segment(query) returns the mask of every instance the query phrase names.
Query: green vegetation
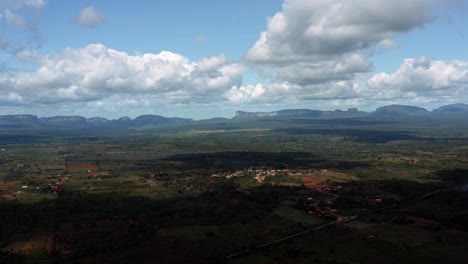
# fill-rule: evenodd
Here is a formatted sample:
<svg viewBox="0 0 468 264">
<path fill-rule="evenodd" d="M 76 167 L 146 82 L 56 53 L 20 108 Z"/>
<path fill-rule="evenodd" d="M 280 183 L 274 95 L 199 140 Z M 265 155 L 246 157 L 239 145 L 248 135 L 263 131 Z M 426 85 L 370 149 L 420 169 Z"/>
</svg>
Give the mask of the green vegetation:
<svg viewBox="0 0 468 264">
<path fill-rule="evenodd" d="M 219 120 L 164 125 L 141 129 L 56 129 L 36 128 L 19 132 L 13 129 L 0 130 L 0 263 L 155 263 L 277 263 L 467 263 L 464 245 L 468 243 L 468 117 L 370 117 L 344 119 L 303 119 Z M 334 221 L 339 223 L 270 245 L 263 245 Z"/>
</svg>

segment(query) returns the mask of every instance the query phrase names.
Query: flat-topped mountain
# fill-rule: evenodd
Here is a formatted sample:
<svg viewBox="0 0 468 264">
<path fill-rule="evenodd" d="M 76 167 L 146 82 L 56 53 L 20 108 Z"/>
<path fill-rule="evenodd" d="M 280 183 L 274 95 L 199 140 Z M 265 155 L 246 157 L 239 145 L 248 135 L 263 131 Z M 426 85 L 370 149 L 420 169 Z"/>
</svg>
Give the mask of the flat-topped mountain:
<svg viewBox="0 0 468 264">
<path fill-rule="evenodd" d="M 262 118 L 307 118 L 318 117 L 322 115 L 323 111 L 316 110 L 302 109 L 287 109 L 283 110 L 269 112 L 251 112 L 237 111 L 234 119 L 241 119 Z"/>
<path fill-rule="evenodd" d="M 400 105 L 387 105 L 389 106 L 384 106 L 376 109 L 374 113 L 372 114 L 379 115 L 427 115 L 431 113 L 427 110 L 423 108 L 414 106 Z"/>
<path fill-rule="evenodd" d="M 59 127 L 64 128 L 107 127 L 134 127 L 149 126 L 176 123 L 185 123 L 192 122 L 192 119 L 178 118 L 177 117 L 171 118 L 155 115 L 143 115 L 133 119 L 127 117 L 123 117 L 116 120 L 110 120 L 105 118 L 99 117 L 86 118 L 81 116 L 69 116 L 39 117 L 32 115 L 5 115 L 0 117 L 0 127 Z"/>
<path fill-rule="evenodd" d="M 4 116 L 0 116 L 0 125 L 15 125 L 32 124 L 36 123 L 38 119 L 37 116 L 31 115 L 2 115 Z"/>
<path fill-rule="evenodd" d="M 349 117 L 364 116 L 368 114 L 367 112 L 361 112 L 354 108 L 351 108 L 346 111 L 341 110 L 329 111 L 325 111 L 305 109 L 288 109 L 276 111 L 268 112 L 251 112 L 237 111 L 236 116 L 232 119 L 246 119 L 269 118 L 277 118 L 281 119 L 294 118 L 318 118 L 322 117 L 327 118 L 344 118 Z"/>
<path fill-rule="evenodd" d="M 466 104 L 452 104 L 450 105 L 446 105 L 439 108 L 433 110 L 432 113 L 440 114 L 444 114 L 463 113 L 468 113 L 468 105 Z"/>
<path fill-rule="evenodd" d="M 390 105 L 381 107 L 372 112 L 366 112 L 353 108 L 346 110 L 325 111 L 305 109 L 289 109 L 267 112 L 257 112 L 237 111 L 233 120 L 258 119 L 334 119 L 355 118 L 373 116 L 433 116 L 444 114 L 468 114 L 468 104 L 461 103 L 442 106 L 430 112 L 423 108 L 414 106 L 402 105 Z M 0 128 L 42 127 L 77 128 L 99 128 L 97 127 L 118 128 L 147 127 L 168 124 L 180 124 L 193 122 L 193 119 L 174 117 L 166 117 L 158 115 L 142 115 L 133 119 L 127 116 L 111 120 L 100 117 L 95 117 L 87 118 L 80 116 L 66 116 L 38 117 L 34 115 L 24 114 L 19 115 L 0 115 Z M 226 122 L 230 120 L 225 118 L 215 118 L 202 121 L 207 122 L 214 122 L 218 121 Z"/>
<path fill-rule="evenodd" d="M 433 114 L 468 113 L 468 104 L 455 104 L 443 106 L 434 110 L 431 112 L 421 107 L 405 105 L 399 105 L 395 104 L 381 107 L 372 112 L 368 112 L 360 111 L 355 108 L 351 108 L 346 111 L 341 110 L 329 111 L 325 111 L 305 109 L 290 109 L 268 112 L 255 112 L 237 111 L 235 116 L 233 119 L 237 120 L 242 119 L 259 119 L 268 118 L 272 119 L 291 118 L 350 118 L 370 116 L 429 116 Z"/>
<path fill-rule="evenodd" d="M 164 124 L 173 123 L 186 123 L 194 120 L 188 119 L 175 117 L 169 118 L 157 115 L 143 115 L 131 120 L 127 121 L 132 125 L 130 126 L 147 126 Z"/>
<path fill-rule="evenodd" d="M 44 125 L 57 126 L 65 126 L 69 125 L 71 126 L 86 125 L 87 121 L 88 120 L 84 117 L 80 116 L 56 116 L 52 117 L 43 117 L 38 119 L 38 122 Z"/>
</svg>

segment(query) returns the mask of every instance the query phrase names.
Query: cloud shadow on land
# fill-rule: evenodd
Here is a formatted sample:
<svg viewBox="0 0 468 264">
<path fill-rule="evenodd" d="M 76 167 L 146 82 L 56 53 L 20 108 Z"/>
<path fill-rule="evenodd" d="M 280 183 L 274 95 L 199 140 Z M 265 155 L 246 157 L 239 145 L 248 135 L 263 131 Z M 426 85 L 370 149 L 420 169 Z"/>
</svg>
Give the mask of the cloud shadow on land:
<svg viewBox="0 0 468 264">
<path fill-rule="evenodd" d="M 313 129 L 291 128 L 287 129 L 278 129 L 273 131 L 275 132 L 293 135 L 302 135 L 315 134 L 327 136 L 341 136 L 345 137 L 350 140 L 361 143 L 387 143 L 391 141 L 400 140 L 417 140 L 421 138 L 409 134 L 408 132 L 400 131 L 396 132 L 388 131 L 362 130 L 356 129 Z"/>
<path fill-rule="evenodd" d="M 349 168 L 366 166 L 366 164 L 348 161 L 332 161 L 324 159 L 309 153 L 301 152 L 218 152 L 216 153 L 186 154 L 175 155 L 165 158 L 166 161 L 172 161 L 181 162 L 182 167 L 201 169 L 204 168 L 216 171 L 223 171 L 247 169 L 253 167 L 267 167 L 275 169 L 298 169 L 329 168 L 334 167 Z"/>
</svg>

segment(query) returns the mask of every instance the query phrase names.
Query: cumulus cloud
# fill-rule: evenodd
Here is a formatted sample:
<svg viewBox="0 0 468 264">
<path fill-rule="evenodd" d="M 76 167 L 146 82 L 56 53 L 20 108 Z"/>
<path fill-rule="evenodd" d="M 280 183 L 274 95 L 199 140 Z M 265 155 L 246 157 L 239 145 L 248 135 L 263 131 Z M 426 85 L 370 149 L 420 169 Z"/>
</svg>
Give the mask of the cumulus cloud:
<svg viewBox="0 0 468 264">
<path fill-rule="evenodd" d="M 383 73 L 376 74 L 369 79 L 366 84 L 372 97 L 376 99 L 392 99 L 417 97 L 422 98 L 443 98 L 448 99 L 461 98 L 465 98 L 468 91 L 468 61 L 462 61 L 456 60 L 450 61 L 432 60 L 426 57 L 422 57 L 417 59 L 406 59 L 397 71 L 391 74 Z"/>
<path fill-rule="evenodd" d="M 385 39 L 381 41 L 376 46 L 382 50 L 394 49 L 399 47 L 398 44 L 397 44 L 391 40 L 387 39 Z"/>
<path fill-rule="evenodd" d="M 391 38 L 424 25 L 434 19 L 432 0 L 416 0 L 412 1 L 400 0 L 393 1 L 381 0 L 319 0 L 315 1 L 303 0 L 284 0 L 282 11 L 269 18 L 267 30 L 261 33 L 260 37 L 246 55 L 246 59 L 254 64 L 272 67 L 276 73 L 274 77 L 274 81 L 285 81 L 303 85 L 353 79 L 357 73 L 369 72 L 372 68 L 369 58 L 378 44 L 387 48 L 392 45 Z"/>
<path fill-rule="evenodd" d="M 6 98 L 9 102 L 21 103 L 23 99 L 22 98 L 19 94 L 13 92 L 9 92 Z"/>
<path fill-rule="evenodd" d="M 97 26 L 105 21 L 105 16 L 97 11 L 93 6 L 89 6 L 81 10 L 79 14 L 75 20 L 75 23 L 80 26 L 88 28 L 92 28 Z"/>
<path fill-rule="evenodd" d="M 335 81 L 322 84 L 301 85 L 285 82 L 275 82 L 268 84 L 263 84 L 238 86 L 234 86 L 223 95 L 232 103 L 237 104 L 243 104 L 250 103 L 255 104 L 260 103 L 264 104 L 271 103 L 275 103 L 295 105 L 302 102 L 324 100 L 332 100 L 336 99 L 342 100 L 356 98 L 360 97 L 361 89 L 359 85 L 356 81 Z"/>
<path fill-rule="evenodd" d="M 230 109 L 264 107 L 274 109 L 289 107 L 317 108 L 321 105 L 338 108 L 342 104 L 348 107 L 372 107 L 385 103 L 416 103 L 427 104 L 441 101 L 448 102 L 461 98 L 468 99 L 467 87 L 468 83 L 467 61 L 441 61 L 425 58 L 407 59 L 395 73 L 380 73 L 368 78 L 368 74 L 373 68 L 370 58 L 377 52 L 399 47 L 394 41 L 395 37 L 426 25 L 436 18 L 435 8 L 444 8 L 435 0 L 390 0 L 284 0 L 281 11 L 268 19 L 267 27 L 245 56 L 245 61 L 267 80 L 260 84 L 242 84 L 244 66 L 233 62 L 223 55 L 192 61 L 182 55 L 167 51 L 156 53 L 132 55 L 112 49 L 100 44 L 93 44 L 80 49 L 69 48 L 54 54 L 42 55 L 29 46 L 21 43 L 14 48 L 11 42 L 0 36 L 0 48 L 8 48 L 17 60 L 37 65 L 37 69 L 27 71 L 16 71 L 8 75 L 0 75 L 0 103 L 4 106 L 24 105 L 29 109 L 44 111 L 40 106 L 55 104 L 49 115 L 58 108 L 64 114 L 118 113 L 123 109 L 132 113 L 147 113 L 149 109 L 159 109 L 162 114 L 180 107 L 176 112 L 192 116 L 193 109 L 215 107 Z M 27 14 L 45 5 L 46 0 L 0 0 L 0 12 L 5 25 L 30 33 L 35 30 Z M 105 22 L 105 16 L 89 5 L 79 13 L 74 22 L 79 26 L 91 28 Z M 202 45 L 206 41 L 202 35 L 194 39 L 195 45 Z M 22 41 L 31 39 L 29 34 Z M 181 110 L 186 105 L 188 110 Z"/>
<path fill-rule="evenodd" d="M 17 54 L 18 57 L 39 63 L 37 70 L 29 72 L 18 72 L 13 75 L 5 75 L 0 77 L 0 96 L 6 97 L 11 93 L 17 94 L 26 103 L 55 103 L 67 101 L 94 101 L 117 94 L 136 95 L 155 95 L 161 101 L 172 103 L 197 102 L 207 102 L 216 96 L 220 98 L 230 87 L 242 84 L 243 66 L 231 62 L 224 55 L 192 61 L 181 55 L 166 51 L 156 54 L 131 55 L 108 48 L 100 44 L 93 44 L 81 49 L 66 49 L 59 53 L 46 56 L 40 56 L 36 53 L 27 51 Z"/>
<path fill-rule="evenodd" d="M 262 95 L 265 91 L 265 89 L 262 84 L 258 84 L 256 85 L 251 85 L 236 87 L 238 86 L 233 86 L 225 95 L 228 100 L 232 102 L 243 102 L 252 100 L 257 98 Z"/>
<path fill-rule="evenodd" d="M 269 84 L 248 85 L 232 87 L 229 91 L 225 93 L 225 97 L 233 104 L 260 104 L 275 103 L 279 105 L 302 105 L 306 102 L 319 102 L 323 105 L 333 106 L 332 102 L 336 103 L 340 102 L 350 106 L 352 101 L 357 106 L 364 106 L 370 109 L 386 104 L 399 103 L 429 106 L 468 101 L 468 61 L 453 60 L 445 61 L 422 57 L 415 59 L 406 59 L 395 73 L 379 73 L 375 74 L 362 83 L 359 79 L 353 80 L 330 81 L 321 83 L 301 84 L 290 82 L 273 82 Z"/>
<path fill-rule="evenodd" d="M 21 61 L 27 62 L 35 64 L 40 65 L 44 58 L 43 57 L 43 56 L 36 51 L 25 49 L 24 49 L 14 54 L 15 58 Z"/>
</svg>

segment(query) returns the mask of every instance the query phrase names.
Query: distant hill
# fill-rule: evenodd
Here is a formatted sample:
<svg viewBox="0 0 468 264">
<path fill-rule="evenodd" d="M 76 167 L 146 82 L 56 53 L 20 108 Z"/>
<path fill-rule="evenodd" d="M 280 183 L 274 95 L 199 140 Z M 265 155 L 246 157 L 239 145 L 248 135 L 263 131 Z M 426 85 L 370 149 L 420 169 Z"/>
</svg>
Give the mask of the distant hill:
<svg viewBox="0 0 468 264">
<path fill-rule="evenodd" d="M 303 109 L 288 109 L 269 112 L 255 112 L 237 111 L 234 120 L 243 119 L 262 119 L 267 118 L 272 119 L 305 118 L 317 118 L 321 119 L 340 118 L 353 118 L 371 116 L 369 115 L 378 116 L 430 116 L 433 114 L 468 113 L 468 104 L 455 104 L 443 106 L 430 112 L 427 109 L 415 106 L 393 104 L 381 107 L 372 112 L 368 112 L 360 111 L 355 108 L 351 108 L 346 111 L 340 110 L 330 111 L 326 111 Z"/>
<path fill-rule="evenodd" d="M 0 116 L 0 125 L 29 125 L 36 124 L 38 119 L 37 120 L 37 116 L 31 115 L 2 115 L 4 116 Z"/>
<path fill-rule="evenodd" d="M 166 117 L 158 115 L 142 115 L 133 119 L 129 117 L 123 117 L 111 120 L 105 118 L 99 117 L 86 118 L 81 116 L 68 116 L 38 117 L 34 115 L 23 114 L 19 115 L 0 115 L 0 129 L 41 128 L 97 128 L 101 127 L 106 128 L 121 128 L 148 127 L 169 124 L 189 124 L 195 120 L 191 119 L 174 117 Z M 287 109 L 269 112 L 255 112 L 237 111 L 233 120 L 260 119 L 338 119 L 355 118 L 371 116 L 426 116 L 448 114 L 468 114 L 468 104 L 451 104 L 435 109 L 431 112 L 421 107 L 402 105 L 390 105 L 381 107 L 370 113 L 351 108 L 346 111 L 342 110 L 328 111 L 313 110 L 307 109 Z M 199 120 L 205 123 L 228 122 L 232 119 L 218 118 Z"/>
<path fill-rule="evenodd" d="M 221 117 L 214 117 L 216 118 L 212 118 L 200 120 L 202 122 L 208 123 L 213 122 L 224 122 L 229 121 L 232 119 Z"/>
<path fill-rule="evenodd" d="M 367 115 L 369 113 L 360 111 L 354 108 L 352 108 L 347 111 L 338 110 L 332 111 L 325 111 L 305 109 L 288 109 L 276 111 L 268 112 L 252 112 L 236 111 L 236 116 L 232 119 L 247 119 L 270 118 L 277 119 L 300 118 L 347 118 L 363 116 Z"/>
<path fill-rule="evenodd" d="M 38 126 L 38 120 L 37 116 L 31 115 L 2 115 L 4 116 L 0 116 L 0 128 L 9 129 L 18 129 L 26 127 L 31 127 Z"/>
<path fill-rule="evenodd" d="M 427 110 L 423 108 L 414 106 L 400 105 L 387 105 L 389 106 L 384 106 L 377 109 L 372 113 L 375 115 L 383 115 L 387 116 L 402 115 L 427 115 L 431 113 Z"/>
<path fill-rule="evenodd" d="M 158 125 L 165 124 L 182 123 L 186 123 L 194 120 L 188 119 L 175 117 L 169 118 L 157 115 L 143 115 L 131 120 L 128 121 L 131 127 L 132 126 L 138 127 L 145 126 Z"/>
<path fill-rule="evenodd" d="M 99 117 L 94 117 L 86 119 L 86 121 L 88 124 L 99 125 L 106 125 L 110 123 L 111 121 L 105 118 Z"/>
<path fill-rule="evenodd" d="M 468 105 L 466 104 L 452 104 L 450 105 L 446 105 L 439 108 L 433 110 L 432 113 L 439 114 L 444 114 L 463 113 L 468 113 Z"/>
<path fill-rule="evenodd" d="M 41 124 L 47 126 L 66 126 L 75 127 L 84 126 L 88 123 L 87 122 L 86 118 L 79 116 L 56 116 L 52 117 L 47 117 L 39 118 L 38 121 Z"/>
<path fill-rule="evenodd" d="M 323 111 L 304 109 L 285 109 L 287 110 L 282 110 L 270 112 L 251 112 L 237 111 L 234 119 L 242 119 L 263 118 L 305 118 L 318 117 L 322 115 Z"/>
<path fill-rule="evenodd" d="M 112 127 L 127 128 L 132 127 L 153 126 L 165 124 L 182 123 L 188 123 L 193 121 L 192 119 L 178 118 L 171 118 L 155 115 L 143 115 L 133 119 L 127 117 L 123 117 L 116 120 L 109 120 L 105 118 L 99 117 L 86 118 L 81 116 L 65 116 L 43 117 L 39 118 L 33 115 L 5 115 L 0 117 L 0 128 L 39 127 L 77 128 L 98 127 Z"/>
</svg>

